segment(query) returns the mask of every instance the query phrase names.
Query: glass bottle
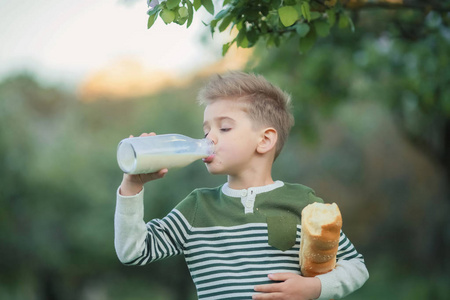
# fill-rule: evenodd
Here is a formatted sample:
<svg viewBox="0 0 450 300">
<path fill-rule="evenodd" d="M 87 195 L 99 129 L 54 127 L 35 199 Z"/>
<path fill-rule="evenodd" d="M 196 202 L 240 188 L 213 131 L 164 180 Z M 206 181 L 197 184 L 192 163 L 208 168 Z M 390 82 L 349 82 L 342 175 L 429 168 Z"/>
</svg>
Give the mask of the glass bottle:
<svg viewBox="0 0 450 300">
<path fill-rule="evenodd" d="M 126 138 L 119 143 L 117 151 L 117 159 L 119 166 L 123 172 L 130 174 L 140 174 L 156 172 L 165 168 L 184 167 L 198 159 L 205 158 L 213 155 L 214 151 L 214 143 L 209 139 L 195 139 L 179 134 L 165 134 L 152 136 Z"/>
</svg>

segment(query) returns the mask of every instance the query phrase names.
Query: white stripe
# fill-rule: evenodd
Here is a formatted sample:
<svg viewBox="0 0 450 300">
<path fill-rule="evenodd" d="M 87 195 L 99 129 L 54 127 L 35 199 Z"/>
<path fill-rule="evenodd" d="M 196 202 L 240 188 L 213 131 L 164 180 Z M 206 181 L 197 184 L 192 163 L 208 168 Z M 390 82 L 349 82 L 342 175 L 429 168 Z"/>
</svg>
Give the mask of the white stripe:
<svg viewBox="0 0 450 300">
<path fill-rule="evenodd" d="M 192 226 L 180 211 L 176 209 L 173 209 L 172 211 L 177 217 L 177 219 L 184 223 L 189 230 L 191 230 Z M 188 235 L 185 231 L 183 225 L 182 228 L 183 232 L 187 237 Z"/>
<path fill-rule="evenodd" d="M 280 250 L 274 249 L 267 243 L 267 239 L 263 241 L 258 243 L 249 244 L 227 245 L 225 242 L 225 245 L 213 245 L 200 247 L 193 249 L 185 250 L 185 254 L 191 258 L 197 255 L 198 253 L 207 251 L 211 254 L 214 255 L 218 253 L 226 252 L 231 250 L 250 251 L 249 254 L 253 254 L 256 249 L 260 249 L 262 248 L 266 249 L 274 254 L 279 254 Z M 295 254 L 300 250 L 300 246 L 298 244 L 290 249 L 283 252 L 283 254 Z"/>
<path fill-rule="evenodd" d="M 154 220 L 157 225 L 157 227 L 152 229 L 152 235 L 153 233 L 152 240 L 157 243 L 155 244 L 159 247 L 156 247 L 158 255 L 156 257 L 160 259 L 166 257 L 171 247 L 170 243 L 167 242 L 168 238 L 167 237 L 167 233 L 162 230 L 158 230 L 159 228 L 163 229 L 164 226 L 160 219 L 155 219 L 157 220 Z M 156 233 L 163 238 L 161 239 L 163 240 L 158 239 L 160 238 L 156 236 Z M 167 250 L 164 248 L 168 248 Z"/>
<path fill-rule="evenodd" d="M 181 243 L 184 244 L 184 236 L 181 234 L 180 233 L 174 223 L 171 219 L 167 218 L 167 219 L 163 220 L 169 224 L 164 224 L 164 228 L 168 231 L 171 232 L 172 235 L 176 237 L 175 241 L 178 243 L 177 239 L 178 241 L 179 239 Z M 177 220 L 176 217 L 175 220 Z"/>
<path fill-rule="evenodd" d="M 204 244 L 214 244 L 219 245 L 228 243 L 235 242 L 247 241 L 252 239 L 264 241 L 268 241 L 267 230 L 266 229 L 265 234 L 264 231 L 249 231 L 237 233 L 220 233 L 212 235 L 206 235 L 198 236 L 200 235 L 191 236 L 192 239 L 199 239 L 197 240 L 186 243 L 186 248 L 188 248 Z M 217 240 L 209 239 L 205 240 L 206 237 L 216 238 Z M 254 235 L 260 235 L 259 237 L 254 237 Z M 252 234 L 253 236 L 249 237 L 247 236 Z"/>
<path fill-rule="evenodd" d="M 234 290 L 232 291 L 241 290 L 252 290 L 254 289 L 254 285 L 248 285 L 244 286 L 228 286 L 214 289 L 203 291 L 198 293 L 199 295 L 199 296 L 211 294 L 219 292 L 227 291 Z M 227 294 L 220 294 L 222 295 L 218 298 L 216 299 L 222 299 L 227 296 L 225 295 Z M 208 299 L 210 298 L 205 298 Z"/>
<path fill-rule="evenodd" d="M 249 268 L 255 269 L 261 269 L 261 271 L 264 275 L 264 273 L 269 274 L 268 270 L 272 267 L 276 268 L 289 267 L 298 267 L 299 265 L 298 261 L 292 261 L 292 263 L 278 263 L 276 262 L 272 264 L 270 263 L 249 264 L 241 266 L 230 266 L 222 267 L 224 266 L 216 267 L 212 267 L 204 269 L 191 272 L 192 276 L 197 276 L 199 279 L 202 278 L 202 274 L 210 272 L 216 272 L 218 278 L 222 276 L 220 272 L 233 272 L 232 274 L 240 275 L 239 271 L 246 270 Z M 256 274 L 260 271 L 250 271 Z M 216 277 L 216 275 L 206 275 L 208 276 L 212 276 Z M 269 272 L 274 274 L 274 271 Z"/>
<path fill-rule="evenodd" d="M 353 250 L 349 252 L 344 255 L 340 256 L 339 259 L 344 259 L 351 256 L 356 255 L 354 254 L 359 254 L 354 248 Z"/>
<path fill-rule="evenodd" d="M 234 290 L 234 289 L 246 287 L 241 285 L 237 286 L 233 285 L 238 282 L 241 283 L 248 283 L 252 290 L 254 286 L 254 285 L 263 284 L 267 283 L 267 277 L 260 277 L 262 278 L 254 279 L 239 279 L 238 281 L 234 280 L 223 280 L 197 286 L 198 288 L 202 288 L 207 289 L 199 293 L 203 294 L 207 294 L 224 289 L 224 288 L 228 290 Z M 221 285 L 223 284 L 227 286 L 225 287 L 215 287 Z"/>
<path fill-rule="evenodd" d="M 155 237 L 154 233 L 154 229 L 147 224 L 148 229 L 148 234 L 150 241 L 151 249 L 150 253 L 147 254 L 149 258 L 153 258 L 150 260 L 152 261 L 157 258 L 162 256 L 162 253 L 159 251 L 158 242 Z"/>
<path fill-rule="evenodd" d="M 176 237 L 180 238 L 178 231 L 176 231 L 176 227 L 173 224 L 170 219 L 167 218 L 166 220 L 162 221 L 159 222 L 161 227 L 162 227 L 163 231 L 159 232 L 163 237 L 163 241 L 161 241 L 161 244 L 166 245 L 169 249 L 167 253 L 168 256 L 172 253 L 181 253 L 178 249 L 176 244 L 174 244 L 170 243 L 170 238 L 168 237 L 173 237 L 178 236 Z M 170 222 L 169 227 L 166 222 Z M 174 238 L 175 243 L 177 243 L 176 238 Z"/>
<path fill-rule="evenodd" d="M 236 258 L 232 261 L 227 261 L 219 259 L 208 260 L 207 262 L 203 261 L 193 264 L 189 264 L 190 269 L 199 268 L 197 267 L 202 267 L 206 268 L 211 265 L 218 264 L 233 265 L 244 262 L 249 266 L 253 263 L 258 264 L 264 263 L 263 264 L 267 265 L 273 262 L 274 263 L 281 261 L 289 261 L 298 262 L 299 258 L 297 257 L 286 257 L 278 256 L 276 257 L 266 257 L 262 258 L 260 257 L 252 258 L 250 257 Z"/>
<path fill-rule="evenodd" d="M 228 300 L 228 298 L 239 299 L 251 299 L 252 295 L 256 294 L 255 293 L 255 292 L 250 293 L 246 292 L 242 292 L 240 293 L 232 293 L 224 295 L 220 295 L 207 297 L 202 297 L 198 299 L 203 300 L 223 300 L 225 296 Z"/>
<path fill-rule="evenodd" d="M 245 292 L 247 293 L 242 293 L 236 292 L 238 293 L 234 293 L 226 294 L 227 299 L 228 298 L 243 299 L 249 299 L 253 296 L 252 295 L 256 294 L 256 291 L 254 294 L 253 292 L 251 293 Z M 218 296 L 206 297 L 200 299 L 202 300 L 220 300 L 224 298 L 224 295 L 219 295 Z"/>
<path fill-rule="evenodd" d="M 222 226 L 202 227 L 194 227 L 190 229 L 194 232 L 202 231 L 206 232 L 220 230 L 226 231 L 231 230 L 229 231 L 234 230 L 238 231 L 243 229 L 250 228 L 260 227 L 262 229 L 266 229 L 268 224 L 264 223 L 246 223 L 246 224 L 231 226 Z"/>
</svg>

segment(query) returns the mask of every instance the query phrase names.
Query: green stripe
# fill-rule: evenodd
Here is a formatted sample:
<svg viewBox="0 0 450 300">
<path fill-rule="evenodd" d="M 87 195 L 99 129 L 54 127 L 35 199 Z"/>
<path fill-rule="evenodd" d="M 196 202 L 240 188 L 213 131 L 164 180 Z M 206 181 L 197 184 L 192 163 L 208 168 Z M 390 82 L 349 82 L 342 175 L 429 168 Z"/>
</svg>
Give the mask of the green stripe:
<svg viewBox="0 0 450 300">
<path fill-rule="evenodd" d="M 226 287 L 231 289 L 224 291 L 212 292 L 208 293 L 209 290 L 213 290 L 210 288 L 200 288 L 196 290 L 199 292 L 205 292 L 204 294 L 200 296 L 200 300 L 203 297 L 208 297 L 221 296 L 220 299 L 222 299 L 222 295 L 230 294 L 235 293 L 237 292 L 242 293 L 246 292 L 253 293 L 255 292 L 253 288 L 254 284 L 248 283 L 239 283 L 231 285 L 229 285 L 225 284 L 213 287 L 215 288 L 213 289 L 220 288 L 224 288 Z M 264 282 L 261 283 L 264 284 Z"/>
<path fill-rule="evenodd" d="M 180 212 L 178 210 L 174 209 L 169 215 L 173 215 L 174 216 L 179 220 L 183 227 L 186 232 L 187 235 L 190 235 L 191 233 L 191 228 L 190 230 L 191 225 L 189 224 L 187 220 L 184 219 L 184 215 Z"/>
<path fill-rule="evenodd" d="M 162 256 L 164 256 L 164 253 L 170 253 L 170 248 L 169 250 L 168 245 L 165 240 L 160 234 L 158 228 L 154 228 L 157 227 L 162 227 L 157 222 L 153 223 L 152 221 L 152 224 L 157 225 L 147 231 L 152 233 L 156 238 L 158 240 L 154 241 L 155 247 L 156 248 L 157 248 L 163 253 Z M 160 241 L 159 243 L 157 242 Z"/>
<path fill-rule="evenodd" d="M 344 239 L 341 239 L 343 240 L 339 242 L 339 246 L 340 246 L 347 242 L 348 240 L 347 236 L 346 238 L 345 236 Z"/>
<path fill-rule="evenodd" d="M 172 229 L 170 224 L 169 225 L 167 221 L 165 221 L 167 227 L 171 229 L 171 233 L 172 233 L 175 239 L 177 244 L 181 246 L 182 245 L 184 244 L 184 237 L 182 235 L 183 233 L 181 229 L 177 223 L 174 216 L 172 215 L 168 215 L 168 219 L 170 219 L 176 228 L 176 232 L 175 229 Z M 177 230 L 179 234 L 176 233 Z M 182 238 L 183 240 L 181 240 Z"/>
</svg>

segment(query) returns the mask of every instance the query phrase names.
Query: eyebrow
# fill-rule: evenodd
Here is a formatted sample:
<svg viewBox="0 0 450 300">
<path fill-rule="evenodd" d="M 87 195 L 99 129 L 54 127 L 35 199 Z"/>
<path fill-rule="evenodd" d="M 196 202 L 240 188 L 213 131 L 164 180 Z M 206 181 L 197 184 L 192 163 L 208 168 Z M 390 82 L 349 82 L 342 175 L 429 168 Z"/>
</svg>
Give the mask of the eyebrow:
<svg viewBox="0 0 450 300">
<path fill-rule="evenodd" d="M 223 117 L 217 117 L 213 119 L 213 121 L 217 121 L 219 122 L 225 120 L 229 120 L 234 123 L 235 123 L 235 120 L 233 118 L 225 116 L 221 116 Z M 208 123 L 210 122 L 207 121 L 203 122 L 203 127 L 205 127 L 210 124 Z"/>
</svg>

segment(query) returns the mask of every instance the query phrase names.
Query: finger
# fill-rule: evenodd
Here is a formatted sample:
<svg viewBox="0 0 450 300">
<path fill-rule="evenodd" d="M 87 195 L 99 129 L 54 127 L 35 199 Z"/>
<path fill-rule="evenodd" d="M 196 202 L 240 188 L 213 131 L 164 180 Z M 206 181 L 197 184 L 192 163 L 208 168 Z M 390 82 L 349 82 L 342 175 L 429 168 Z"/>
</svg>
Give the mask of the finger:
<svg viewBox="0 0 450 300">
<path fill-rule="evenodd" d="M 158 170 L 158 174 L 161 178 L 163 177 L 167 174 L 168 170 L 167 168 L 160 170 L 159 172 Z"/>
<path fill-rule="evenodd" d="M 154 136 L 157 134 L 155 132 L 152 132 L 148 133 L 143 133 L 139 136 L 141 137 L 150 136 Z"/>
<path fill-rule="evenodd" d="M 296 276 L 298 276 L 297 275 L 293 273 L 289 273 L 285 272 L 286 273 L 276 273 L 270 274 L 268 275 L 269 279 L 273 280 L 274 281 L 285 281 Z"/>
<path fill-rule="evenodd" d="M 168 171 L 168 169 L 166 168 L 164 169 L 162 169 L 157 172 L 144 174 L 145 178 L 144 180 L 147 181 L 158 179 L 164 177 Z"/>
<path fill-rule="evenodd" d="M 282 294 L 277 292 L 278 293 L 274 293 L 256 294 L 252 295 L 252 299 L 255 300 L 268 300 L 283 299 L 282 296 L 283 296 Z"/>
<path fill-rule="evenodd" d="M 254 288 L 255 291 L 259 292 L 268 293 L 279 292 L 280 290 L 280 284 L 278 283 L 273 283 L 275 284 L 256 285 Z"/>
</svg>

